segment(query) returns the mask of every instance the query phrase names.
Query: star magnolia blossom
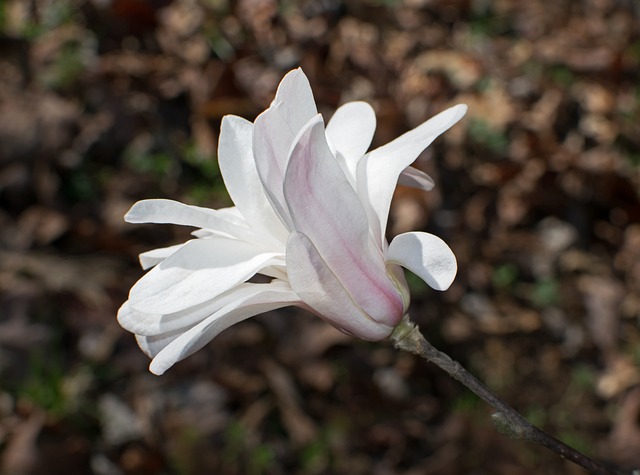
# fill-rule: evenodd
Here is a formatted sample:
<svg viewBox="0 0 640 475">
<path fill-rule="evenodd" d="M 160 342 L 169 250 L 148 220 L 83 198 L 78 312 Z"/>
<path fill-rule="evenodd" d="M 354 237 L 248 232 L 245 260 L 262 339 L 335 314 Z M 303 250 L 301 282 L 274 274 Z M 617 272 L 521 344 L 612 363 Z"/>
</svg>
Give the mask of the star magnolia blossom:
<svg viewBox="0 0 640 475">
<path fill-rule="evenodd" d="M 338 109 L 326 127 L 316 107 L 307 77 L 300 68 L 287 74 L 279 85 L 273 104 L 252 123 L 234 115 L 223 117 L 218 152 L 220 170 L 235 207 L 213 210 L 166 200 L 146 200 L 135 203 L 124 219 L 131 223 L 170 223 L 196 227 L 193 240 L 171 247 L 153 250 L 139 255 L 143 269 L 153 268 L 132 287 L 129 298 L 118 311 L 118 322 L 135 335 L 142 350 L 151 357 L 150 371 L 160 375 L 174 364 L 203 347 L 224 329 L 251 316 L 290 305 L 305 308 L 347 333 L 372 342 L 388 337 L 406 312 L 409 301 L 408 288 L 400 265 L 410 270 L 438 291 L 449 287 L 457 270 L 455 257 L 447 245 L 435 235 L 419 232 L 400 234 L 388 244 L 385 234 L 391 199 L 397 183 L 428 190 L 434 186 L 430 177 L 410 165 L 434 139 L 462 118 L 467 108 L 461 104 L 445 111 L 388 144 L 367 153 L 376 125 L 374 110 L 364 102 L 349 102 Z M 270 283 L 252 283 L 248 280 L 257 273 L 271 278 Z"/>
</svg>

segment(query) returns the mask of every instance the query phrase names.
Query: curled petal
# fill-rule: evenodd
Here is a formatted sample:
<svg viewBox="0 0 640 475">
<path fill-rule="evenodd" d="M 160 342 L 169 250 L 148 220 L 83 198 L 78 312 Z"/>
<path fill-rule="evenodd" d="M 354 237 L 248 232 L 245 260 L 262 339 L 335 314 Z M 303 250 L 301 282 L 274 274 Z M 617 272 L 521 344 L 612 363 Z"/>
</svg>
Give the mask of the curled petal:
<svg viewBox="0 0 640 475">
<path fill-rule="evenodd" d="M 400 175 L 418 156 L 425 149 L 441 134 L 457 122 L 465 113 L 468 108 L 464 105 L 457 105 L 440 113 L 416 128 L 404 134 L 391 142 L 368 153 L 358 164 L 357 179 L 358 193 L 362 201 L 367 204 L 365 208 L 378 245 L 382 246 L 385 240 L 385 233 L 391 200 Z"/>
<path fill-rule="evenodd" d="M 130 291 L 129 299 L 132 309 L 149 314 L 165 314 L 178 312 L 208 301 L 240 283 L 245 281 L 264 267 L 281 263 L 282 257 L 280 253 L 263 252 L 260 248 L 245 242 L 219 237 L 188 241 L 184 246 L 150 271 L 137 282 Z"/>
<path fill-rule="evenodd" d="M 368 222 L 360 201 L 331 152 L 327 143 L 321 118 L 317 116 L 301 133 L 291 154 L 284 186 L 285 195 L 295 229 L 308 237 L 322 258 L 356 303 L 376 321 L 393 323 L 398 313 L 402 316 L 403 302 L 395 286 L 387 276 L 383 257 L 379 249 L 374 249 L 371 245 Z M 289 269 L 289 260 L 287 256 L 287 268 Z"/>
<path fill-rule="evenodd" d="M 195 325 L 185 331 L 172 331 L 165 334 L 152 337 L 139 337 L 138 342 L 153 358 L 149 370 L 156 375 L 161 375 L 177 362 L 192 354 L 204 346 L 225 329 L 252 316 L 279 308 L 300 303 L 299 298 L 285 283 L 276 282 L 271 284 L 254 284 L 250 287 L 239 288 L 229 303 Z"/>
<path fill-rule="evenodd" d="M 319 316 L 343 331 L 363 339 L 373 341 L 379 341 L 390 335 L 393 330 L 393 323 L 389 325 L 375 321 L 356 304 L 347 290 L 322 258 L 309 238 L 301 233 L 293 232 L 288 241 L 287 248 L 288 272 L 291 285 L 296 294 Z"/>
<path fill-rule="evenodd" d="M 454 280 L 457 270 L 457 264 L 455 256 L 446 243 L 438 237 L 431 234 L 420 232 L 411 232 L 396 236 L 390 244 L 386 254 L 387 262 L 400 265 L 411 271 L 436 290 L 446 290 Z"/>
</svg>

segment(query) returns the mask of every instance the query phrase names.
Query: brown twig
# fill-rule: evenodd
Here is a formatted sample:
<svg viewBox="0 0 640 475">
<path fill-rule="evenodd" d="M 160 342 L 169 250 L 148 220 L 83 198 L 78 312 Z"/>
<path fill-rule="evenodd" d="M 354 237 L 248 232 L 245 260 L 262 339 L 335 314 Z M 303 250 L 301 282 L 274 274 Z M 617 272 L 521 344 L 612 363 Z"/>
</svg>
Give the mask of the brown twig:
<svg viewBox="0 0 640 475">
<path fill-rule="evenodd" d="M 500 432 L 511 437 L 527 440 L 544 446 L 558 454 L 562 457 L 579 465 L 595 475 L 623 475 L 614 470 L 572 448 L 530 423 L 519 413 L 505 402 L 480 381 L 457 362 L 431 345 L 424 337 L 416 326 L 406 316 L 402 323 L 397 327 L 391 336 L 391 340 L 396 348 L 415 354 L 435 364 L 464 385 L 484 401 L 496 411 L 492 416 L 495 425 Z"/>
</svg>

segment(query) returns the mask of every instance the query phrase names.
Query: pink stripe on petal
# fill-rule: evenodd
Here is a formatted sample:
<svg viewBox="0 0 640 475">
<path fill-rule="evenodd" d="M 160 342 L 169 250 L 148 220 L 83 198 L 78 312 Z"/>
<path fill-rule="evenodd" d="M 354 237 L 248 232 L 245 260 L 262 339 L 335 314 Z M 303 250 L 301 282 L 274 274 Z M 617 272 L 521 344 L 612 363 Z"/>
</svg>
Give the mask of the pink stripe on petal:
<svg viewBox="0 0 640 475">
<path fill-rule="evenodd" d="M 310 239 L 302 233 L 295 232 L 290 235 L 287 245 L 288 273 L 292 288 L 309 307 L 322 318 L 341 330 L 357 337 L 371 341 L 378 341 L 387 337 L 393 330 L 393 326 L 377 322 L 367 315 L 351 297 L 348 292 L 320 255 Z"/>
<path fill-rule="evenodd" d="M 372 248 L 371 244 L 367 217 L 358 198 L 328 146 L 321 117 L 317 116 L 301 133 L 291 154 L 285 180 L 284 191 L 295 228 L 310 239 L 323 259 L 357 304 L 376 321 L 395 324 L 399 313 L 402 317 L 403 304 L 401 296 L 387 274 L 381 250 Z"/>
</svg>

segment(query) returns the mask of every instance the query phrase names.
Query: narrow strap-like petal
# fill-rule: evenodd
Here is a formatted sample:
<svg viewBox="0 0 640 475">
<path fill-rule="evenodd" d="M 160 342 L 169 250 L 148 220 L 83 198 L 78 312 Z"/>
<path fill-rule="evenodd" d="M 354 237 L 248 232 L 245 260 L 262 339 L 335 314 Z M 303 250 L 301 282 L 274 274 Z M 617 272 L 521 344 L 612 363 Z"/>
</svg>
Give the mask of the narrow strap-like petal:
<svg viewBox="0 0 640 475">
<path fill-rule="evenodd" d="M 287 232 L 269 202 L 264 190 L 256 168 L 253 151 L 253 123 L 236 116 L 225 116 L 222 120 L 218 151 L 218 159 L 221 173 L 230 196 L 240 212 L 253 228 L 263 231 L 263 235 L 276 237 L 285 245 Z"/>
<path fill-rule="evenodd" d="M 431 190 L 435 185 L 433 179 L 427 174 L 420 170 L 410 166 L 403 170 L 399 177 L 398 184 L 427 191 Z"/>
<path fill-rule="evenodd" d="M 389 325 L 375 321 L 368 315 L 354 302 L 349 293 L 319 254 L 317 250 L 306 235 L 296 232 L 290 236 L 287 246 L 287 261 L 289 278 L 292 288 L 309 307 L 319 316 L 343 331 L 360 338 L 372 341 L 379 341 L 390 335 L 393 329 L 393 323 Z"/>
<path fill-rule="evenodd" d="M 245 242 L 219 237 L 188 241 L 184 246 L 146 274 L 131 289 L 129 299 L 131 307 L 140 312 L 150 314 L 164 314 L 178 312 L 210 300 L 254 275 L 263 267 L 282 263 L 282 254 L 263 252 L 260 248 Z"/>
<path fill-rule="evenodd" d="M 220 212 L 216 210 L 184 204 L 176 201 L 165 199 L 150 199 L 136 202 L 125 216 L 125 221 L 136 224 L 143 223 L 172 224 L 191 226 L 208 229 L 220 234 L 248 240 L 255 239 L 255 232 L 249 228 L 244 220 L 229 213 Z"/>
<path fill-rule="evenodd" d="M 157 375 L 161 375 L 177 362 L 192 354 L 203 347 L 222 331 L 239 322 L 256 315 L 279 308 L 300 303 L 299 297 L 292 290 L 284 288 L 279 281 L 278 285 L 266 284 L 255 284 L 250 289 L 242 288 L 230 303 L 191 328 L 184 332 L 171 332 L 168 339 L 162 335 L 155 337 L 146 337 L 140 338 L 148 349 L 155 351 L 159 350 L 150 364 L 149 370 Z M 153 339 L 162 339 L 165 346 L 159 349 L 159 345 L 153 345 Z"/>
<path fill-rule="evenodd" d="M 381 249 L 372 248 L 367 218 L 358 197 L 329 149 L 320 115 L 301 132 L 291 155 L 284 185 L 285 194 L 295 229 L 308 236 L 328 266 L 347 290 L 353 300 L 376 321 L 384 322 L 394 319 L 399 312 L 402 316 L 403 302 L 396 288 L 387 275 Z"/>
<path fill-rule="evenodd" d="M 368 153 L 358 164 L 357 179 L 358 193 L 365 206 L 375 237 L 380 245 L 385 242 L 385 234 L 391 200 L 400 175 L 418 156 L 429 145 L 441 134 L 457 122 L 465 113 L 468 108 L 464 105 L 457 105 L 440 113 L 416 128 L 404 134 L 391 142 Z"/>
<path fill-rule="evenodd" d="M 446 243 L 438 237 L 431 234 L 420 232 L 411 232 L 397 235 L 391 243 L 387 251 L 387 262 L 401 265 L 415 274 L 436 290 L 446 290 L 454 280 L 457 270 L 457 264 L 455 256 Z"/>
<path fill-rule="evenodd" d="M 368 103 L 356 101 L 347 103 L 338 108 L 327 124 L 326 133 L 330 143 L 334 147 L 337 154 L 343 157 L 352 183 L 356 184 L 356 176 L 357 164 L 367 151 L 374 136 L 376 125 L 376 119 L 374 110 Z"/>
</svg>

